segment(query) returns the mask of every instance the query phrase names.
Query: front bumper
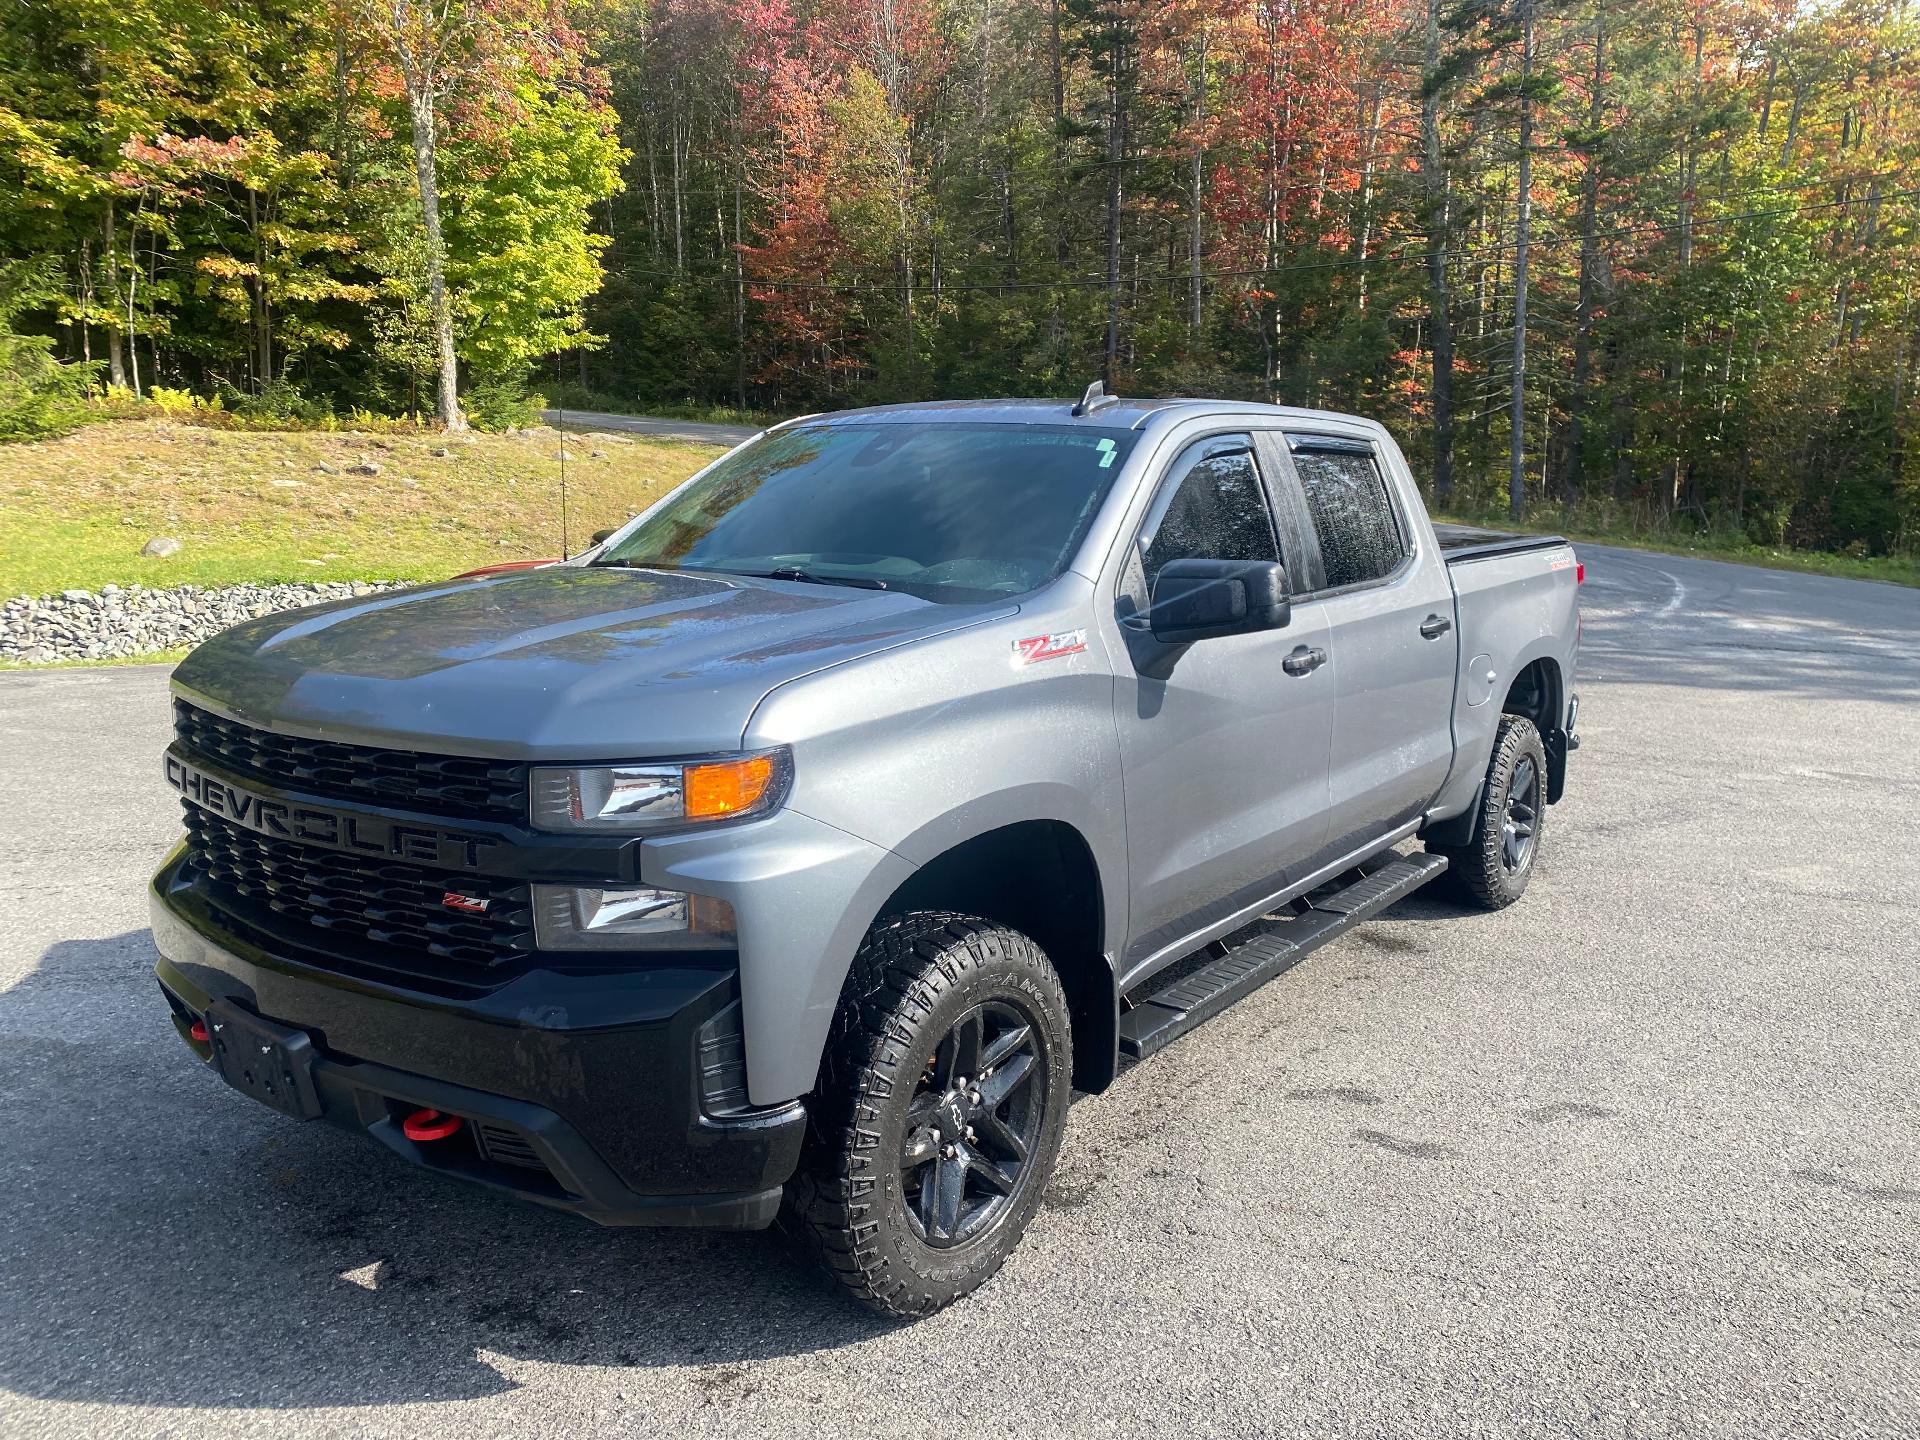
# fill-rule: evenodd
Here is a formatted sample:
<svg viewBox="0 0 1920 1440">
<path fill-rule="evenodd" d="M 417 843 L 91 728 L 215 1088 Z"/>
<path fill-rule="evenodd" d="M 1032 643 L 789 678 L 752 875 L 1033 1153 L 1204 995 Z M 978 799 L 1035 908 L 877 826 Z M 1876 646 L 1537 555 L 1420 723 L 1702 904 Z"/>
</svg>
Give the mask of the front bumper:
<svg viewBox="0 0 1920 1440">
<path fill-rule="evenodd" d="M 759 1228 L 774 1219 L 782 1186 L 796 1167 L 806 1118 L 798 1101 L 756 1110 L 743 1107 L 725 1072 L 738 1065 L 739 980 L 732 956 L 683 955 L 612 972 L 565 973 L 535 968 L 478 998 L 454 999 L 405 991 L 301 965 L 227 932 L 182 876 L 183 854 L 177 850 L 155 877 L 149 897 L 159 977 L 182 1039 L 205 1061 L 211 1052 L 191 1035 L 194 1022 L 221 999 L 311 1037 L 320 1119 L 368 1134 L 409 1162 L 605 1223 Z M 402 1134 L 401 1117 L 415 1108 L 435 1109 L 468 1122 L 454 1138 L 419 1144 Z M 729 1095 L 724 1114 L 714 1114 L 716 1092 Z"/>
</svg>

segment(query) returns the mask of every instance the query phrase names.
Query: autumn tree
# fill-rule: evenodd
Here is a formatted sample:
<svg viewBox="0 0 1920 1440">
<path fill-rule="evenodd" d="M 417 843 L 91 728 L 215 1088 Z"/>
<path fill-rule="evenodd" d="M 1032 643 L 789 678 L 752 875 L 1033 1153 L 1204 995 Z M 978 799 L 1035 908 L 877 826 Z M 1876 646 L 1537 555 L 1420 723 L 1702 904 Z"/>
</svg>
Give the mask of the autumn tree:
<svg viewBox="0 0 1920 1440">
<path fill-rule="evenodd" d="M 566 16 L 562 0 L 358 0 L 358 22 L 390 66 L 404 96 L 411 138 L 423 239 L 423 259 L 438 371 L 437 416 L 444 429 L 457 430 L 467 427 L 460 407 L 453 309 L 447 282 L 447 247 L 441 212 L 441 110 L 456 106 L 469 124 L 496 123 L 495 114 L 519 110 L 519 84 L 527 75 L 545 79 L 576 73 L 582 62 L 578 39 Z"/>
</svg>

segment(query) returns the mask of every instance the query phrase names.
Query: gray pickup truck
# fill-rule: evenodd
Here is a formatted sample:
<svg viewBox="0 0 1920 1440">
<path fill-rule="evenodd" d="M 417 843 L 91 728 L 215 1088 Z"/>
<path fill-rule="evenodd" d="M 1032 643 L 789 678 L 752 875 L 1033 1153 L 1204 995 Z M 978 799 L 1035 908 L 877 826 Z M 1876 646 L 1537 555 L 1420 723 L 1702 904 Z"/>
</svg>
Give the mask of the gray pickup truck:
<svg viewBox="0 0 1920 1440">
<path fill-rule="evenodd" d="M 182 798 L 187 833 L 151 886 L 159 981 L 180 1036 L 225 1081 L 289 1116 L 354 1127 L 414 1164 L 612 1224 L 787 1225 L 856 1296 L 889 1315 L 923 1314 L 973 1290 L 1003 1264 L 1035 1212 L 1057 1154 L 1071 1091 L 1102 1092 L 1126 1057 L 1146 1057 L 1430 879 L 1481 907 L 1506 906 L 1526 887 L 1574 740 L 1579 566 L 1564 540 L 1434 530 L 1399 449 L 1379 424 L 1342 415 L 1216 401 L 1115 401 L 1093 388 L 1083 400 L 923 404 L 814 417 L 775 427 L 718 460 L 581 557 L 543 569 L 444 583 L 257 619 L 207 642 L 178 667 L 166 780 Z"/>
</svg>

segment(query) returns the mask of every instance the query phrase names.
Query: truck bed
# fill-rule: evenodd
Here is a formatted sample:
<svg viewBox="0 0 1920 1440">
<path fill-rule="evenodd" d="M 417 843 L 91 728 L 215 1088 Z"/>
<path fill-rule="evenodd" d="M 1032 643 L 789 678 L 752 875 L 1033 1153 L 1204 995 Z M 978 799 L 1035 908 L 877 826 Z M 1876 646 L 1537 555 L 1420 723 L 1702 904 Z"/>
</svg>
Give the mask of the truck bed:
<svg viewBox="0 0 1920 1440">
<path fill-rule="evenodd" d="M 1437 524 L 1433 526 L 1444 560 L 1452 564 L 1563 546 L 1569 544 L 1564 538 L 1556 535 L 1527 535 L 1475 527 Z"/>
</svg>

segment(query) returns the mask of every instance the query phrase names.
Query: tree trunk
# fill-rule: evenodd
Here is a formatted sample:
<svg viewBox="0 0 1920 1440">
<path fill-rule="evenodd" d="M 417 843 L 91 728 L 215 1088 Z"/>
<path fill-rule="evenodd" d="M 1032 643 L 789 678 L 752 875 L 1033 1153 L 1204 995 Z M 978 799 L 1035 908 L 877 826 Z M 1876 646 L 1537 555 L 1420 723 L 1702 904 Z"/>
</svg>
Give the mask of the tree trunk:
<svg viewBox="0 0 1920 1440">
<path fill-rule="evenodd" d="M 1204 129 L 1206 117 L 1208 70 L 1208 38 L 1203 29 L 1198 42 L 1194 88 L 1193 120 L 1195 131 L 1190 160 L 1191 172 L 1191 201 L 1189 223 L 1190 314 L 1189 322 L 1191 340 L 1197 345 L 1203 328 L 1204 175 L 1205 147 Z"/>
<path fill-rule="evenodd" d="M 1058 204 L 1056 227 L 1056 261 L 1064 269 L 1070 258 L 1067 134 L 1065 104 L 1065 59 L 1063 49 L 1061 14 L 1062 0 L 1049 0 L 1049 53 L 1054 129 L 1053 149 L 1056 193 Z"/>
<path fill-rule="evenodd" d="M 685 239 L 683 166 L 686 150 L 681 124 L 678 87 L 673 88 L 669 131 L 672 191 L 674 217 L 674 268 L 677 274 L 685 271 Z"/>
<path fill-rule="evenodd" d="M 1362 172 L 1358 195 L 1359 221 L 1353 253 L 1358 263 L 1358 309 L 1365 311 L 1367 304 L 1368 278 L 1367 262 L 1372 236 L 1373 182 L 1382 106 L 1381 85 L 1377 77 L 1370 86 L 1367 100 L 1363 107 L 1363 137 Z"/>
<path fill-rule="evenodd" d="M 445 252 L 438 197 L 436 128 L 432 94 L 425 87 L 409 84 L 409 104 L 416 170 L 423 215 L 429 300 L 438 360 L 437 419 L 447 431 L 462 431 L 468 428 L 458 402 L 457 365 L 450 303 L 445 278 Z"/>
<path fill-rule="evenodd" d="M 251 289 L 255 345 L 255 394 L 261 393 L 273 380 L 273 363 L 270 310 L 267 288 L 265 245 L 257 192 L 249 187 L 247 193 L 249 224 L 254 246 L 254 274 L 251 278 Z"/>
<path fill-rule="evenodd" d="M 1602 7 L 1595 15 L 1593 62 L 1586 139 L 1588 150 L 1581 188 L 1579 269 L 1573 356 L 1572 389 L 1568 407 L 1567 446 L 1564 494 L 1568 504 L 1576 503 L 1585 484 L 1584 455 L 1587 412 L 1591 402 L 1592 336 L 1599 257 L 1597 236 L 1597 200 L 1601 171 L 1601 126 L 1604 110 L 1605 44 L 1607 11 Z"/>
<path fill-rule="evenodd" d="M 105 330 L 110 385 L 117 388 L 126 388 L 127 374 L 123 353 L 121 329 L 115 314 L 119 301 L 119 264 L 116 229 L 116 214 L 113 199 L 109 196 L 106 202 L 103 220 L 103 253 L 106 259 L 108 291 L 111 298 Z"/>
<path fill-rule="evenodd" d="M 1115 19 L 1111 33 L 1111 48 L 1108 59 L 1109 73 L 1106 208 L 1106 279 L 1107 317 L 1102 379 L 1110 391 L 1113 386 L 1119 347 L 1121 247 L 1122 171 L 1126 145 L 1127 57 L 1127 43 L 1120 20 Z"/>
<path fill-rule="evenodd" d="M 94 278 L 91 266 L 91 238 L 82 238 L 80 264 L 81 310 L 79 327 L 82 363 L 90 367 L 92 363 L 92 354 L 90 317 L 94 299 Z M 88 369 L 87 391 L 92 394 L 93 372 Z M 1895 398 L 1897 407 L 1899 395 L 1898 380 L 1896 375 Z"/>
<path fill-rule="evenodd" d="M 1439 98 L 1431 87 L 1440 63 L 1440 26 L 1441 0 L 1427 0 L 1427 20 L 1421 110 L 1422 163 L 1429 288 L 1428 319 L 1432 360 L 1433 492 L 1437 506 L 1450 505 L 1453 491 L 1452 465 L 1455 418 L 1453 392 L 1454 352 L 1447 256 L 1451 234 L 1450 189 L 1444 167 L 1439 128 Z"/>
<path fill-rule="evenodd" d="M 1514 283 L 1514 328 L 1510 407 L 1509 517 L 1516 522 L 1524 518 L 1526 498 L 1525 461 L 1525 398 L 1532 120 L 1531 82 L 1534 53 L 1534 17 L 1532 0 L 1521 0 L 1522 41 L 1520 89 L 1519 154 Z"/>
<path fill-rule="evenodd" d="M 741 160 L 736 150 L 733 192 L 733 247 L 735 370 L 736 403 L 743 411 L 746 407 L 747 372 L 742 189 L 743 185 Z"/>
</svg>

